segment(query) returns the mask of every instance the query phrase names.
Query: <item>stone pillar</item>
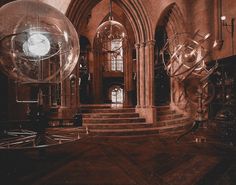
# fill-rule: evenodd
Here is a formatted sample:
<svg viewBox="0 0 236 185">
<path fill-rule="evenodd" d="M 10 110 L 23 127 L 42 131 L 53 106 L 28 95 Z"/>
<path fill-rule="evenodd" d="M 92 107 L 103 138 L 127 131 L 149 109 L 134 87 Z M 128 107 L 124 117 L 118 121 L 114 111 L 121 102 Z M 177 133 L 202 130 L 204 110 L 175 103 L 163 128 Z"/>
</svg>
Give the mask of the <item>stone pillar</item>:
<svg viewBox="0 0 236 185">
<path fill-rule="evenodd" d="M 133 76 L 132 69 L 132 59 L 131 55 L 132 55 L 131 51 L 130 46 L 127 46 L 126 51 L 125 49 L 124 66 L 124 82 L 125 98 L 124 105 L 127 106 L 131 105 L 132 94 L 131 94 L 133 89 L 132 86 L 132 74 Z"/>
<path fill-rule="evenodd" d="M 145 43 L 141 43 L 140 45 L 139 54 L 140 58 L 139 56 L 139 66 L 138 64 L 139 68 L 138 70 L 139 74 L 139 84 L 138 84 L 140 88 L 139 90 L 140 94 L 139 92 L 140 104 L 141 108 L 144 108 L 146 103 L 145 102 L 145 85 L 146 87 L 145 77 L 146 73 L 145 75 Z"/>
<path fill-rule="evenodd" d="M 154 103 L 154 49 L 155 41 L 148 41 L 145 48 L 145 60 L 146 58 L 145 65 L 145 83 L 146 81 L 145 88 L 145 102 L 146 107 L 150 107 L 149 108 L 153 107 Z"/>
<path fill-rule="evenodd" d="M 71 74 L 71 75 L 75 75 L 75 79 L 69 79 L 70 89 L 70 93 L 68 95 L 69 100 L 70 98 L 70 103 L 69 107 L 72 108 L 77 109 L 78 107 L 78 103 L 79 91 L 78 93 L 79 89 L 79 69 L 78 65 L 80 64 L 77 64 L 76 68 L 74 70 Z"/>
<path fill-rule="evenodd" d="M 139 87 L 140 81 L 140 73 L 139 69 L 140 63 L 140 53 L 139 55 L 140 44 L 135 44 L 136 52 L 136 71 L 137 75 L 136 73 L 137 77 L 136 75 L 137 80 L 136 81 L 137 85 L 136 83 L 137 89 L 137 108 L 141 107 L 140 106 L 140 85 Z"/>
<path fill-rule="evenodd" d="M 80 75 L 79 71 L 79 67 L 76 67 L 76 78 L 77 76 L 76 81 L 76 88 L 75 92 L 76 104 L 76 108 L 78 109 L 80 105 L 80 88 L 79 79 Z M 79 65 L 78 63 L 77 65 Z"/>
<path fill-rule="evenodd" d="M 93 69 L 94 67 L 93 80 L 93 92 L 94 102 L 92 103 L 98 104 L 103 102 L 103 98 L 104 98 L 102 94 L 103 85 L 102 80 L 103 68 L 102 64 L 103 60 L 103 56 L 100 50 L 95 53 L 95 59 Z"/>
<path fill-rule="evenodd" d="M 94 96 L 93 84 L 94 80 L 93 76 L 94 78 L 94 69 L 93 67 L 95 62 L 94 61 L 94 56 L 92 51 L 91 53 L 90 49 L 88 55 L 88 60 L 86 61 L 88 61 L 87 65 L 89 70 L 89 76 L 90 74 L 89 79 L 90 77 L 89 82 L 89 91 L 88 89 L 89 93 L 88 95 L 89 101 L 89 103 L 93 102 L 94 98 L 93 94 Z"/>
<path fill-rule="evenodd" d="M 67 81 L 69 80 L 65 79 L 62 81 L 61 82 L 61 108 L 64 107 L 68 106 L 67 105 L 67 101 L 66 94 L 68 93 L 67 88 Z M 60 66 L 63 66 L 64 63 L 62 62 L 64 61 L 62 57 L 62 55 L 60 55 L 60 60 L 59 58 L 60 62 Z"/>
<path fill-rule="evenodd" d="M 154 105 L 154 75 L 154 46 L 155 42 L 152 40 L 150 41 L 145 43 L 141 43 L 139 48 L 137 47 L 136 46 L 138 56 L 137 59 L 137 73 L 138 75 L 137 82 L 139 106 L 136 107 L 136 111 L 142 116 L 145 117 L 147 122 L 150 123 L 154 123 L 156 119 L 156 111 Z"/>
<path fill-rule="evenodd" d="M 66 80 L 63 80 L 61 83 L 61 106 L 64 107 L 66 106 L 66 93 L 67 95 L 66 88 Z"/>
</svg>

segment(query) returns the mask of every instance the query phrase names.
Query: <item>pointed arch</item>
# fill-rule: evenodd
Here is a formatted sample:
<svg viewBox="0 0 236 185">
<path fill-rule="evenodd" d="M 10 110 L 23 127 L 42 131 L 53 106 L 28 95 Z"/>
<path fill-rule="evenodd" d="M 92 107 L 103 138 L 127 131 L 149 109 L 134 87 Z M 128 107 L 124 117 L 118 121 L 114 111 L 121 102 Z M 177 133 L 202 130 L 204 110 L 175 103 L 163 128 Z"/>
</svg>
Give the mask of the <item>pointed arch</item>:
<svg viewBox="0 0 236 185">
<path fill-rule="evenodd" d="M 185 24 L 185 22 L 184 17 L 180 9 L 176 3 L 172 3 L 164 9 L 157 23 L 156 30 L 157 28 L 157 27 L 161 25 L 162 26 L 166 28 L 167 33 L 168 37 L 170 37 L 176 33 L 186 32 L 187 30 Z"/>
<path fill-rule="evenodd" d="M 137 88 L 137 102 L 136 111 L 146 118 L 149 123 L 153 122 L 153 116 L 155 114 L 153 111 L 153 80 L 154 66 L 154 36 L 152 27 L 151 22 L 142 0 L 113 0 L 122 10 L 126 16 L 130 24 L 134 34 L 135 47 L 136 51 L 136 62 L 137 82 L 136 80 Z M 90 19 L 92 9 L 102 0 L 95 0 L 91 1 L 85 0 L 72 0 L 66 14 L 78 31 L 82 28 L 85 28 Z M 151 111 L 153 114 L 151 117 L 149 113 Z"/>
<path fill-rule="evenodd" d="M 184 17 L 180 9 L 176 3 L 172 3 L 164 9 L 157 23 L 156 29 L 155 33 L 161 26 L 165 31 L 168 39 L 170 39 L 175 35 L 178 33 L 183 33 L 187 32 L 187 30 L 185 22 Z M 175 80 L 170 79 L 170 102 L 172 108 L 178 110 L 183 113 L 186 114 L 186 110 L 188 109 L 187 104 L 187 100 L 185 96 L 184 89 L 182 85 L 182 84 Z"/>
<path fill-rule="evenodd" d="M 112 0 L 119 6 L 120 6 L 129 20 L 133 29 L 135 37 L 135 42 L 137 43 L 141 43 L 153 40 L 153 35 L 151 27 L 151 23 L 148 16 L 146 11 L 141 1 L 139 0 L 132 0 L 128 1 L 124 0 Z M 70 4 L 66 14 L 69 19 L 70 19 L 76 28 L 80 28 L 84 26 L 90 15 L 91 11 L 96 4 L 97 4 L 102 0 L 95 0 L 91 1 L 83 0 L 72 0 Z"/>
</svg>

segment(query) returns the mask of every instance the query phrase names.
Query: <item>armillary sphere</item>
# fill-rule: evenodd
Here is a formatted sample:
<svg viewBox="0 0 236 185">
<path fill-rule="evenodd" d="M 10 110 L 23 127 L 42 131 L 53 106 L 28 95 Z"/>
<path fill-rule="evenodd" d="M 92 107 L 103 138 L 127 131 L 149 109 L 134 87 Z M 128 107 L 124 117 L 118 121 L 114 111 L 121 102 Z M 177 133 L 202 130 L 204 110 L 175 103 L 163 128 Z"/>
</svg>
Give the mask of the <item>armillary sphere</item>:
<svg viewBox="0 0 236 185">
<path fill-rule="evenodd" d="M 209 33 L 204 36 L 200 35 L 198 30 L 192 37 L 187 33 L 177 33 L 169 39 L 161 51 L 161 57 L 168 75 L 171 77 L 177 78 L 181 81 L 186 79 L 190 76 L 193 75 L 201 77 L 211 72 L 207 67 L 205 61 L 209 54 L 209 50 L 205 49 L 204 45 L 210 38 L 211 34 Z"/>
</svg>

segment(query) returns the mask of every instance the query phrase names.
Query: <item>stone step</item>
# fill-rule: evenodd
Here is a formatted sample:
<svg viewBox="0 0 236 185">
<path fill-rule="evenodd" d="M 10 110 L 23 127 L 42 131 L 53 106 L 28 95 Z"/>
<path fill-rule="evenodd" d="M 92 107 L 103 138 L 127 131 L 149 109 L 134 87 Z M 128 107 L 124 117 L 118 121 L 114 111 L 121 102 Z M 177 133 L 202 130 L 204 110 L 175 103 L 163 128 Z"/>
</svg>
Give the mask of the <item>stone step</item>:
<svg viewBox="0 0 236 185">
<path fill-rule="evenodd" d="M 80 107 L 82 109 L 98 109 L 107 108 L 105 109 L 110 108 L 112 107 L 112 104 L 81 104 Z"/>
<path fill-rule="evenodd" d="M 125 136 L 144 135 L 157 134 L 159 133 L 159 129 L 158 128 L 148 127 L 146 128 L 140 128 L 124 129 L 89 129 L 89 134 L 99 136 Z"/>
<path fill-rule="evenodd" d="M 163 106 L 157 106 L 156 109 L 158 111 L 163 111 L 171 109 L 170 108 L 170 106 L 169 105 L 165 105 Z"/>
<path fill-rule="evenodd" d="M 157 116 L 162 115 L 167 115 L 176 113 L 176 111 L 175 110 L 167 109 L 165 110 L 157 110 Z"/>
<path fill-rule="evenodd" d="M 145 118 L 140 117 L 138 113 L 135 112 L 135 108 L 125 107 L 114 107 L 110 104 L 96 104 L 92 105 L 81 105 L 81 109 L 83 121 L 83 125 L 80 132 L 83 134 L 86 134 L 100 136 L 135 136 L 146 135 L 161 134 L 165 135 L 177 133 L 184 132 L 188 126 L 192 123 L 189 118 L 185 117 L 181 114 L 177 113 L 175 110 L 171 110 L 169 106 L 160 106 L 156 107 L 157 111 L 157 123 L 153 124 L 146 123 Z"/>
<path fill-rule="evenodd" d="M 83 118 L 83 123 L 112 123 L 110 124 L 115 123 L 126 123 L 141 122 L 145 122 L 145 118 L 135 117 L 133 118 L 104 118 L 106 119 L 100 118 L 94 118 L 96 119 L 90 118 Z"/>
<path fill-rule="evenodd" d="M 107 109 L 106 108 L 102 109 L 82 109 L 81 112 L 84 113 L 130 113 L 135 112 L 135 109 L 133 108 L 111 108 Z"/>
<path fill-rule="evenodd" d="M 133 107 L 129 105 L 117 104 L 81 104 L 80 107 L 82 109 L 94 109 L 109 108 L 129 108 Z"/>
<path fill-rule="evenodd" d="M 187 131 L 190 127 L 190 125 L 187 125 L 184 127 L 177 128 L 179 127 L 175 128 L 177 129 L 168 130 L 164 132 L 161 132 L 159 133 L 161 137 L 162 136 L 166 137 L 164 136 L 169 137 L 175 137 L 176 139 L 181 135 Z"/>
<path fill-rule="evenodd" d="M 180 118 L 184 116 L 182 114 L 174 113 L 172 114 L 158 115 L 157 117 L 157 121 L 159 121 L 170 120 Z"/>
<path fill-rule="evenodd" d="M 190 128 L 191 123 L 186 123 L 184 124 L 179 124 L 167 126 L 157 127 L 158 126 L 153 126 L 141 128 L 127 128 L 109 129 L 88 129 L 88 131 L 90 135 L 103 136 L 132 136 L 151 135 L 155 134 L 161 135 L 165 135 L 169 133 L 173 133 L 177 132 L 178 133 L 182 133 L 188 129 L 189 128 Z"/>
<path fill-rule="evenodd" d="M 86 113 L 82 115 L 84 119 L 85 118 L 128 118 L 135 117 L 139 117 L 139 114 L 137 113 Z"/>
<path fill-rule="evenodd" d="M 52 131 L 50 132 L 54 131 L 56 135 L 56 131 L 60 131 L 60 133 L 68 133 L 70 135 L 74 133 L 86 133 L 86 129 L 83 127 L 76 127 L 73 126 L 69 127 L 63 127 L 63 129 L 60 127 L 51 127 L 46 129 Z"/>
<path fill-rule="evenodd" d="M 85 123 L 84 125 L 83 123 L 83 127 L 90 129 L 124 129 L 145 128 L 152 127 L 152 124 L 144 123 L 105 123 L 93 124 Z"/>
<path fill-rule="evenodd" d="M 190 128 L 192 124 L 192 122 L 185 122 L 183 123 L 179 123 L 174 125 L 162 126 L 158 128 L 160 129 L 159 132 L 160 134 L 165 133 L 165 134 L 171 132 L 173 133 L 174 132 L 184 131 L 182 132 L 186 131 L 189 127 Z"/>
<path fill-rule="evenodd" d="M 188 122 L 192 122 L 191 121 L 188 117 L 183 117 L 174 119 L 169 120 L 159 121 L 155 124 L 158 126 L 166 126 L 180 124 Z"/>
<path fill-rule="evenodd" d="M 64 128 L 58 127 L 51 127 L 46 129 L 47 133 L 50 133 L 52 135 L 62 135 L 77 139 L 80 139 L 88 136 L 88 133 L 87 133 L 85 128 L 81 127 L 77 128 L 79 127 L 62 127 Z"/>
</svg>

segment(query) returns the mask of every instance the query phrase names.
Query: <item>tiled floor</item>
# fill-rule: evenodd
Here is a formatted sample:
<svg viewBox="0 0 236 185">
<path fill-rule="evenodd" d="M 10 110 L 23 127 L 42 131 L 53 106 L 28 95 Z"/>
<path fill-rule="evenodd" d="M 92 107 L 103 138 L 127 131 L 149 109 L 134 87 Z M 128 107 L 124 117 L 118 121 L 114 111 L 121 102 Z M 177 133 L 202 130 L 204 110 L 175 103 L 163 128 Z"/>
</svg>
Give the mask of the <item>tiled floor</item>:
<svg viewBox="0 0 236 185">
<path fill-rule="evenodd" d="M 175 143 L 176 136 L 169 136 L 161 137 L 157 135 L 152 136 L 132 137 L 92 137 L 84 138 L 76 142 L 57 146 L 43 151 L 1 151 L 0 156 L 0 163 L 1 185 L 16 185 L 20 184 L 25 185 L 92 185 L 236 185 L 236 151 L 234 147 L 226 145 L 207 138 L 207 142 L 201 143 L 192 143 L 195 136 L 191 134 L 183 139 L 181 143 Z"/>
</svg>

